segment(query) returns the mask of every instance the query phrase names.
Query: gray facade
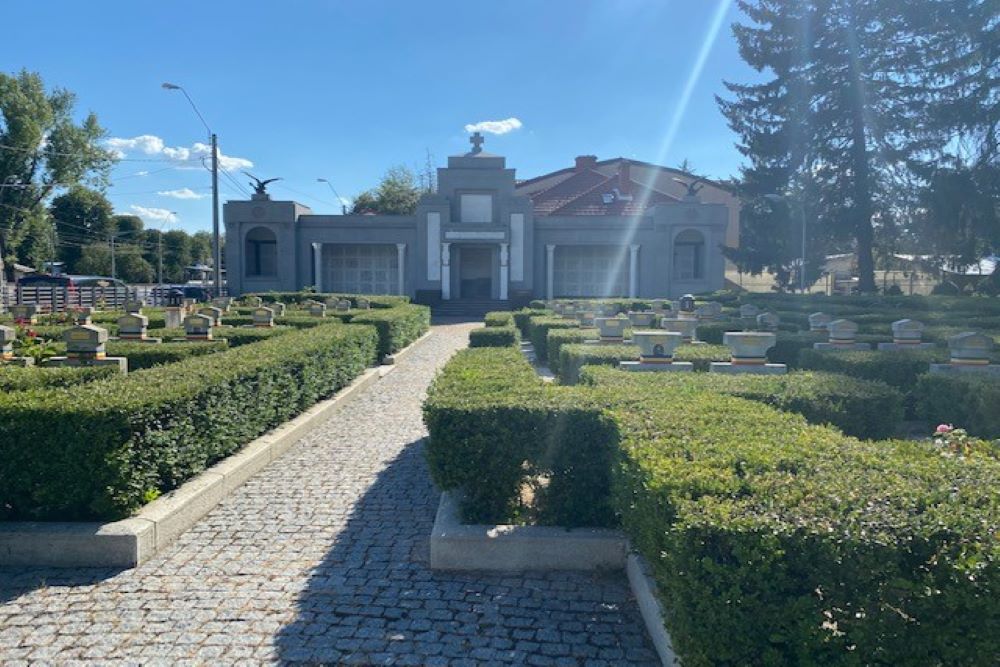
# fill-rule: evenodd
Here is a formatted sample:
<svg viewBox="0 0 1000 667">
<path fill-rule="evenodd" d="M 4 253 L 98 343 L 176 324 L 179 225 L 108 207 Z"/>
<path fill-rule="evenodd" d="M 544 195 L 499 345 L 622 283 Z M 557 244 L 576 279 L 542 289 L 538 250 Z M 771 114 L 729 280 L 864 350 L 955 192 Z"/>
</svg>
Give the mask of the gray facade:
<svg viewBox="0 0 1000 667">
<path fill-rule="evenodd" d="M 271 200 L 268 195 L 256 195 L 249 201 L 228 201 L 224 207 L 228 285 L 230 294 L 269 291 L 291 291 L 313 286 L 324 292 L 399 293 L 427 301 L 459 299 L 519 300 L 570 296 L 675 297 L 688 292 L 705 292 L 723 288 L 725 261 L 719 249 L 724 244 L 732 210 L 724 203 L 703 203 L 697 195 L 657 195 L 657 202 L 647 205 L 648 192 L 638 187 L 629 195 L 617 189 L 599 193 L 600 183 L 591 188 L 605 205 L 619 197 L 628 215 L 599 215 L 539 214 L 530 193 L 520 192 L 514 170 L 506 167 L 505 158 L 480 151 L 477 146 L 471 153 L 448 158 L 448 167 L 438 169 L 437 192 L 423 196 L 413 216 L 318 215 L 297 202 Z"/>
</svg>

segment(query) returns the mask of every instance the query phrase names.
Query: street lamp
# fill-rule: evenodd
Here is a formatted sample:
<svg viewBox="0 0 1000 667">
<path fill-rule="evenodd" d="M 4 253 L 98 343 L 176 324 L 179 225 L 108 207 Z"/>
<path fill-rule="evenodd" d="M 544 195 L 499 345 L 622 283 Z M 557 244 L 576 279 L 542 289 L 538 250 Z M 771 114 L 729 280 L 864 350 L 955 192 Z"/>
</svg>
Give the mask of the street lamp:
<svg viewBox="0 0 1000 667">
<path fill-rule="evenodd" d="M 804 294 L 806 290 L 806 280 L 805 276 L 806 268 L 806 236 L 807 222 L 804 207 L 800 207 L 801 241 L 801 248 L 799 274 L 799 286 L 800 292 Z M 782 203 L 791 210 L 791 204 L 786 196 L 775 194 L 767 194 L 762 197 L 770 203 Z"/>
<path fill-rule="evenodd" d="M 334 188 L 331 182 L 327 179 L 322 177 L 315 179 L 319 182 L 326 183 L 329 188 L 337 200 L 341 205 L 342 210 L 342 214 L 347 214 L 346 206 L 341 198 Z"/>
<path fill-rule="evenodd" d="M 219 194 L 218 185 L 218 156 L 217 135 L 212 131 L 190 96 L 183 87 L 169 82 L 163 82 L 162 87 L 167 90 L 173 91 L 178 90 L 183 94 L 205 127 L 209 135 L 212 157 L 212 210 L 213 232 L 212 244 L 213 264 L 213 282 L 216 296 L 222 296 L 221 261 L 221 244 L 218 205 Z"/>
</svg>

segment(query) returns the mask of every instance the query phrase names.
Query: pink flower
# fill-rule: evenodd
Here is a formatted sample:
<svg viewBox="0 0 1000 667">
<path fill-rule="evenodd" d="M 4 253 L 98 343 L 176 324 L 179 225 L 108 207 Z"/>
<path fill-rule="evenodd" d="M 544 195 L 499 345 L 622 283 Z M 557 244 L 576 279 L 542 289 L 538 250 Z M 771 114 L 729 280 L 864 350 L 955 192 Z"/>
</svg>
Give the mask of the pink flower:
<svg viewBox="0 0 1000 667">
<path fill-rule="evenodd" d="M 953 425 L 941 424 L 937 426 L 935 432 L 939 434 L 947 433 L 953 430 Z"/>
</svg>

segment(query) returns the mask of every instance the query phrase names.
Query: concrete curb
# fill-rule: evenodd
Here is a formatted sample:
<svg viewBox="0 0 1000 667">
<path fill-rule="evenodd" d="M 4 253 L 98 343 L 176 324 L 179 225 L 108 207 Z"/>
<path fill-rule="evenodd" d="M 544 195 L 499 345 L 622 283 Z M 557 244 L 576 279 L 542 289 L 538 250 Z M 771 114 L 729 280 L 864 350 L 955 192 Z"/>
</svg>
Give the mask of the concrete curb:
<svg viewBox="0 0 1000 667">
<path fill-rule="evenodd" d="M 383 360 L 383 364 L 388 365 L 394 365 L 404 358 L 416 347 L 430 338 L 433 332 L 429 330 L 405 348 L 393 354 L 387 355 Z"/>
<path fill-rule="evenodd" d="M 680 661 L 674 652 L 671 640 L 664 624 L 664 616 L 663 609 L 656 595 L 656 585 L 651 575 L 648 564 L 642 556 L 636 553 L 630 553 L 627 558 L 626 572 L 632 593 L 636 600 L 648 634 L 663 665 L 681 665 Z"/>
<path fill-rule="evenodd" d="M 304 435 L 327 419 L 358 395 L 394 370 L 394 366 L 382 366 L 367 369 L 332 397 L 316 404 L 293 419 L 252 441 L 238 451 L 172 491 L 143 507 L 135 516 L 115 522 L 0 522 L 0 566 L 102 567 L 131 568 L 143 563 L 165 548 L 212 509 L 225 497 L 285 452 Z M 396 361 L 432 335 L 428 332 L 395 355 Z"/>
<path fill-rule="evenodd" d="M 624 568 L 627 552 L 627 541 L 619 531 L 599 529 L 568 529 L 556 527 L 502 525 L 470 525 L 460 523 L 458 500 L 450 493 L 444 492 L 441 497 L 430 541 L 430 563 L 432 569 L 513 571 L 526 570 L 587 570 L 603 568 Z"/>
</svg>

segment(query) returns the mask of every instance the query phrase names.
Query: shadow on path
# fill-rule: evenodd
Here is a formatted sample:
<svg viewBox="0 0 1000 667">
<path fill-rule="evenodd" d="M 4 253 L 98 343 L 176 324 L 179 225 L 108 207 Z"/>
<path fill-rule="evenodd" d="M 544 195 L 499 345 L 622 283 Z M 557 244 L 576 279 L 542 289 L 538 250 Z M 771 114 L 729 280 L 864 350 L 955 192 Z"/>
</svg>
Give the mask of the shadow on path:
<svg viewBox="0 0 1000 667">
<path fill-rule="evenodd" d="M 622 573 L 490 573 L 438 572 L 428 569 L 429 538 L 439 495 L 430 482 L 422 452 L 422 441 L 411 442 L 381 471 L 354 506 L 331 551 L 313 573 L 298 601 L 297 617 L 274 638 L 281 661 L 356 664 L 408 664 L 417 665 L 505 663 L 518 664 L 658 664 Z"/>
</svg>

